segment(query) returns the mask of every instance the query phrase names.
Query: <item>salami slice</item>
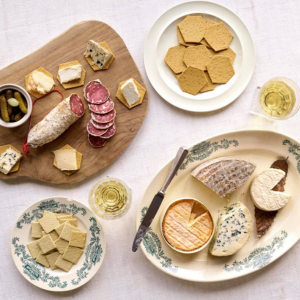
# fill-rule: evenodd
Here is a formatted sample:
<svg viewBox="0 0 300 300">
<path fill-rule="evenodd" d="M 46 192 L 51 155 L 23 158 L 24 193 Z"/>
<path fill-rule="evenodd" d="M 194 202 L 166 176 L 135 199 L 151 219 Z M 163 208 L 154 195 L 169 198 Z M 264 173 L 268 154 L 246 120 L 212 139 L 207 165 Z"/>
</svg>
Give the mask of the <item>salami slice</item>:
<svg viewBox="0 0 300 300">
<path fill-rule="evenodd" d="M 107 88 L 98 80 L 94 80 L 96 81 L 92 81 L 87 84 L 84 89 L 84 96 L 89 103 L 96 104 L 101 104 L 107 101 L 107 100 L 109 96 L 109 92 Z"/>
<path fill-rule="evenodd" d="M 96 122 L 99 123 L 107 123 L 113 121 L 116 116 L 116 112 L 117 111 L 113 110 L 112 111 L 106 114 L 95 114 L 93 111 L 91 114 L 92 119 Z"/>
<path fill-rule="evenodd" d="M 93 125 L 91 121 L 89 121 L 89 123 L 87 125 L 87 130 L 90 135 L 95 136 L 100 136 L 104 134 L 109 129 L 98 129 L 95 127 Z"/>
<path fill-rule="evenodd" d="M 42 146 L 47 143 L 51 142 L 57 138 L 71 126 L 75 122 L 84 114 L 84 106 L 80 98 L 77 94 L 71 94 L 70 96 L 62 101 L 51 111 L 46 115 L 44 119 L 35 125 L 29 132 L 27 141 L 28 145 L 35 148 Z"/>
<path fill-rule="evenodd" d="M 91 120 L 92 123 L 95 128 L 100 129 L 108 129 L 110 127 L 114 124 L 114 120 L 110 122 L 106 123 L 98 123 L 93 120 Z"/>
<path fill-rule="evenodd" d="M 113 110 L 114 108 L 114 102 L 110 99 L 107 100 L 107 101 L 101 104 L 89 104 L 89 109 L 93 112 L 97 114 L 105 114 Z"/>
<path fill-rule="evenodd" d="M 112 126 L 108 128 L 108 129 L 101 137 L 101 138 L 106 139 L 108 139 L 113 136 L 116 132 L 116 126 L 114 123 Z"/>
<path fill-rule="evenodd" d="M 91 144 L 91 146 L 98 148 L 102 147 L 107 143 L 108 139 L 103 139 L 103 138 L 90 135 L 88 135 L 88 139 L 90 144 Z"/>
</svg>

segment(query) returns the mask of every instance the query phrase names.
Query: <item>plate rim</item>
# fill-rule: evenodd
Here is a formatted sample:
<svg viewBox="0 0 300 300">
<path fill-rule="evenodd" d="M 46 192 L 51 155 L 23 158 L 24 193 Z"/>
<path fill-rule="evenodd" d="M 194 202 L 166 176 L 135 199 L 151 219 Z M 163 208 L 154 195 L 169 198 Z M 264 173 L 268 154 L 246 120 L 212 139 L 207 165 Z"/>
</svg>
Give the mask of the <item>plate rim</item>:
<svg viewBox="0 0 300 300">
<path fill-rule="evenodd" d="M 188 277 L 187 279 L 184 275 L 179 275 L 173 272 L 169 272 L 167 268 L 162 268 L 154 263 L 150 256 L 148 256 L 144 246 L 143 247 L 142 242 L 140 246 L 143 254 L 151 264 L 161 271 L 171 276 L 179 279 L 188 281 L 193 282 L 222 282 L 231 280 L 249 275 L 262 269 L 268 266 L 280 258 L 294 246 L 300 239 L 300 234 L 290 245 L 273 260 L 259 269 L 254 269 L 249 272 L 243 274 L 239 273 L 229 278 L 208 280 L 199 279 L 199 280 L 192 278 Z M 187 146 L 188 150 L 195 145 L 201 143 L 205 141 L 216 139 L 225 135 L 230 134 L 237 133 L 237 134 L 241 133 L 245 134 L 253 132 L 259 132 L 275 134 L 281 136 L 285 139 L 287 138 L 295 142 L 300 145 L 300 143 L 293 137 L 280 132 L 277 132 L 273 130 L 263 129 L 243 129 L 237 130 L 227 131 L 201 139 L 201 140 L 191 145 Z M 139 220 L 140 216 L 140 205 L 142 200 L 145 196 L 146 192 L 154 179 L 158 176 L 159 172 L 163 169 L 174 160 L 175 156 L 168 160 L 162 166 L 153 176 L 146 187 L 142 195 L 138 204 L 136 213 L 135 222 L 136 223 L 135 228 L 137 232 L 140 224 Z"/>
<path fill-rule="evenodd" d="M 209 1 L 195 0 L 197 1 L 192 1 L 181 3 L 172 7 L 159 16 L 153 24 L 148 32 L 147 36 L 144 43 L 144 66 L 146 73 L 147 77 L 153 88 L 163 100 L 167 102 L 173 106 L 185 111 L 196 112 L 203 112 L 201 113 L 216 111 L 225 107 L 226 107 L 232 103 L 244 92 L 253 76 L 254 71 L 256 63 L 256 52 L 254 42 L 252 37 L 248 28 L 241 18 L 231 10 L 224 6 L 214 2 Z M 251 46 L 253 51 L 253 58 L 252 56 L 253 62 L 252 69 L 244 83 L 240 89 L 236 92 L 235 92 L 233 96 L 228 95 L 228 100 L 221 104 L 215 107 L 211 108 L 192 108 L 192 106 L 186 106 L 176 104 L 168 99 L 168 97 L 163 97 L 161 92 L 158 91 L 157 85 L 153 84 L 153 80 L 149 74 L 150 73 L 148 65 L 152 63 L 148 61 L 148 56 L 147 45 L 153 28 L 159 20 L 161 20 L 166 14 L 180 6 L 185 6 L 191 4 L 198 3 L 203 3 L 216 6 L 233 14 L 244 26 L 248 34 L 249 41 L 251 42 Z M 183 99 L 187 99 L 186 97 L 180 96 Z M 222 94 L 216 97 L 218 98 L 224 94 Z M 208 101 L 213 99 L 207 99 Z M 232 88 L 230 86 L 229 90 Z"/>
<path fill-rule="evenodd" d="M 97 273 L 101 267 L 103 263 L 105 257 L 106 251 L 106 237 L 104 232 L 103 227 L 99 220 L 96 216 L 91 209 L 90 209 L 84 204 L 72 198 L 70 198 L 63 196 L 54 196 L 52 197 L 44 198 L 40 200 L 36 201 L 25 209 L 19 216 L 13 226 L 12 232 L 10 237 L 11 249 L 11 256 L 16 268 L 23 277 L 34 286 L 43 290 L 60 293 L 62 292 L 66 292 L 77 289 L 77 288 L 81 287 L 91 280 Z M 94 274 L 83 283 L 77 285 L 73 285 L 68 289 L 54 290 L 49 287 L 47 288 L 43 286 L 39 286 L 37 285 L 27 277 L 26 277 L 24 273 L 20 271 L 17 265 L 15 258 L 14 250 L 13 245 L 11 242 L 13 240 L 16 223 L 19 219 L 21 219 L 25 212 L 34 206 L 41 202 L 45 201 L 54 200 L 58 198 L 62 198 L 71 203 L 73 203 L 81 205 L 86 209 L 93 215 L 103 234 L 103 240 L 101 244 L 103 252 L 102 255 L 101 259 Z"/>
</svg>

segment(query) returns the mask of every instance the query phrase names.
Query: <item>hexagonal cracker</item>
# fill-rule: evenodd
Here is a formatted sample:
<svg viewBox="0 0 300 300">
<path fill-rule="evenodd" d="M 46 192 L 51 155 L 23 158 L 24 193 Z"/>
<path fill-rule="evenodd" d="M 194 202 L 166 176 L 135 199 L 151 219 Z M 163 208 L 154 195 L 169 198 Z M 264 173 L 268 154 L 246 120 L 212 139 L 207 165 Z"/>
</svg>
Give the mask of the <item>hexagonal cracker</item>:
<svg viewBox="0 0 300 300">
<path fill-rule="evenodd" d="M 216 52 L 212 49 L 208 49 L 213 56 L 224 56 L 229 58 L 232 64 L 233 64 L 236 54 L 230 47 L 227 49 Z"/>
<path fill-rule="evenodd" d="M 207 84 L 207 80 L 206 78 L 203 70 L 193 67 L 190 66 L 184 71 L 178 79 L 178 81 L 182 90 L 182 91 L 195 95 Z"/>
<path fill-rule="evenodd" d="M 203 72 L 205 73 L 206 78 L 208 82 L 207 83 L 200 91 L 200 93 L 202 93 L 214 90 L 217 85 L 218 84 L 212 83 L 212 82 L 209 76 L 207 71 Z"/>
<path fill-rule="evenodd" d="M 176 74 L 182 73 L 186 68 L 185 63 L 184 65 L 183 59 L 184 53 L 186 48 L 182 45 L 178 45 L 168 49 L 167 53 L 164 59 L 165 62 L 172 71 Z"/>
<path fill-rule="evenodd" d="M 223 22 L 213 25 L 208 27 L 205 33 L 204 39 L 205 37 L 205 39 L 214 51 L 218 51 L 223 50 L 229 48 L 229 46 L 233 38 L 233 36 L 229 30 L 227 28 Z"/>
<path fill-rule="evenodd" d="M 188 43 L 200 43 L 200 42 L 204 36 L 205 32 L 205 24 L 202 17 L 200 16 L 187 16 L 182 22 L 178 24 L 178 26 L 185 42 Z"/>
<path fill-rule="evenodd" d="M 185 42 L 178 26 L 177 24 L 177 35 L 178 43 L 187 47 L 190 46 L 196 46 L 200 44 L 197 43 L 185 43 Z"/>
<path fill-rule="evenodd" d="M 204 45 L 199 45 L 201 46 L 194 46 L 186 48 L 183 59 L 184 62 L 187 67 L 192 66 L 198 68 L 202 70 L 206 70 L 206 66 L 213 56 L 212 55 Z"/>
<path fill-rule="evenodd" d="M 216 55 L 212 59 L 208 64 L 207 66 L 207 70 L 210 77 L 213 83 L 226 83 L 232 78 L 235 73 L 234 69 L 231 63 L 229 58 L 224 56 L 220 56 Z"/>
<path fill-rule="evenodd" d="M 205 25 L 206 31 L 208 27 L 212 25 L 216 24 L 216 23 L 208 19 L 203 19 Z M 206 38 L 203 38 L 200 43 L 200 44 L 204 45 L 209 48 L 211 48 L 211 47 L 207 42 L 205 39 Z"/>
<path fill-rule="evenodd" d="M 10 149 L 10 147 L 16 151 L 21 154 L 21 151 L 20 151 L 11 145 L 9 143 L 8 145 L 4 145 L 0 146 L 0 154 L 4 153 L 9 147 Z M 16 164 L 10 171 L 8 174 L 15 172 L 17 172 L 19 170 L 20 162 L 21 158 Z"/>
</svg>

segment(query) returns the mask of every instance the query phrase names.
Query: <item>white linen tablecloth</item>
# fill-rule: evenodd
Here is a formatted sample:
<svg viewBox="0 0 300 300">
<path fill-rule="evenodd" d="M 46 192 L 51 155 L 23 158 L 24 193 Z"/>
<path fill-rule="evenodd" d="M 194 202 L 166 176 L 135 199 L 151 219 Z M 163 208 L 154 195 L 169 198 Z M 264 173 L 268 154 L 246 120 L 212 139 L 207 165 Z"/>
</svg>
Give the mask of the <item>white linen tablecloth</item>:
<svg viewBox="0 0 300 300">
<path fill-rule="evenodd" d="M 78 184 L 56 186 L 26 179 L 0 182 L 1 211 L 0 216 L 0 300 L 28 299 L 32 300 L 51 299 L 220 299 L 300 299 L 299 289 L 300 243 L 296 244 L 289 252 L 275 262 L 263 269 L 247 276 L 237 279 L 219 283 L 196 283 L 180 280 L 167 275 L 154 267 L 145 257 L 142 252 L 132 253 L 131 247 L 135 231 L 135 222 L 136 208 L 146 186 L 161 166 L 175 154 L 179 146 L 184 145 L 188 146 L 210 136 L 229 131 L 247 128 L 269 128 L 299 138 L 299 114 L 290 120 L 274 123 L 264 122 L 248 113 L 256 93 L 256 89 L 269 79 L 276 76 L 286 76 L 300 84 L 300 61 L 299 57 L 300 41 L 300 2 L 296 0 L 270 0 L 266 1 L 252 0 L 219 0 L 215 1 L 236 13 L 246 24 L 254 40 L 257 56 L 256 68 L 251 82 L 239 99 L 229 106 L 218 111 L 204 114 L 181 111 L 165 102 L 154 90 L 147 79 L 143 62 L 143 49 L 145 39 L 152 25 L 163 12 L 184 1 L 180 0 L 67 0 L 63 1 L 13 0 L 0 0 L 0 69 L 26 56 L 78 22 L 93 19 L 105 22 L 114 28 L 124 40 L 146 82 L 150 96 L 149 111 L 144 123 L 136 137 L 126 151 L 107 169 Z M 11 257 L 10 242 L 12 229 L 17 218 L 30 205 L 38 200 L 53 196 L 64 196 L 73 198 L 87 205 L 89 191 L 96 182 L 107 175 L 115 176 L 126 182 L 133 191 L 133 203 L 128 213 L 121 218 L 112 221 L 101 220 L 107 239 L 107 251 L 102 267 L 92 280 L 77 290 L 61 293 L 47 292 L 36 287 L 23 278 L 15 266 Z"/>
</svg>

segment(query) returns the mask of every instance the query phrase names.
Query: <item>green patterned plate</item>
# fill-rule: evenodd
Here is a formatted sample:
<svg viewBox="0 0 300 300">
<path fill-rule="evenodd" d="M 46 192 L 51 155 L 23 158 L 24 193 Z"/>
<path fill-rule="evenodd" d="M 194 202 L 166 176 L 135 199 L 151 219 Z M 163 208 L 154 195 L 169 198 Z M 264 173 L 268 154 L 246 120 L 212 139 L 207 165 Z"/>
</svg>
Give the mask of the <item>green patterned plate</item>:
<svg viewBox="0 0 300 300">
<path fill-rule="evenodd" d="M 300 146 L 298 142 L 287 136 L 271 131 L 248 130 L 222 134 L 203 141 L 189 148 L 189 154 L 168 189 L 164 200 L 154 220 L 141 245 L 142 250 L 145 255 L 156 267 L 170 275 L 186 280 L 202 282 L 222 281 L 242 276 L 258 270 L 276 260 L 294 245 L 300 239 L 300 228 L 299 224 L 300 206 Z M 249 209 L 253 217 L 253 229 L 248 244 L 234 255 L 226 257 L 215 257 L 209 254 L 208 247 L 195 254 L 182 254 L 171 249 L 165 242 L 161 234 L 159 223 L 160 215 L 166 205 L 175 199 L 185 197 L 196 198 L 203 202 L 209 209 L 215 221 L 217 220 L 218 210 L 227 204 L 226 200 L 222 199 L 191 176 L 190 172 L 204 160 L 224 156 L 236 156 L 251 160 L 258 165 L 250 180 L 246 184 L 231 195 L 231 202 L 241 200 Z M 258 239 L 255 225 L 254 206 L 249 194 L 249 186 L 253 177 L 270 166 L 277 158 L 289 156 L 289 169 L 285 191 L 292 195 L 290 202 L 278 213 L 272 226 L 263 238 Z M 171 160 L 154 177 L 147 188 L 139 204 L 137 214 L 136 227 L 137 229 L 149 206 L 153 197 L 162 186 L 172 162 Z"/>
<path fill-rule="evenodd" d="M 62 197 L 55 197 L 42 200 L 37 202 L 24 211 L 17 221 L 13 230 L 11 244 L 12 255 L 16 266 L 22 275 L 30 282 L 40 288 L 52 291 L 67 291 L 75 289 L 83 285 L 93 277 L 99 269 L 104 259 L 106 244 L 104 233 L 100 223 L 91 210 L 79 202 Z M 86 246 L 83 254 L 77 264 L 72 266 L 71 270 L 67 273 L 58 269 L 53 271 L 49 268 L 45 268 L 36 262 L 31 256 L 26 246 L 28 242 L 33 241 L 31 237 L 31 222 L 40 218 L 45 210 L 56 212 L 66 212 L 71 213 L 77 217 L 77 224 L 80 229 L 87 232 Z"/>
</svg>

